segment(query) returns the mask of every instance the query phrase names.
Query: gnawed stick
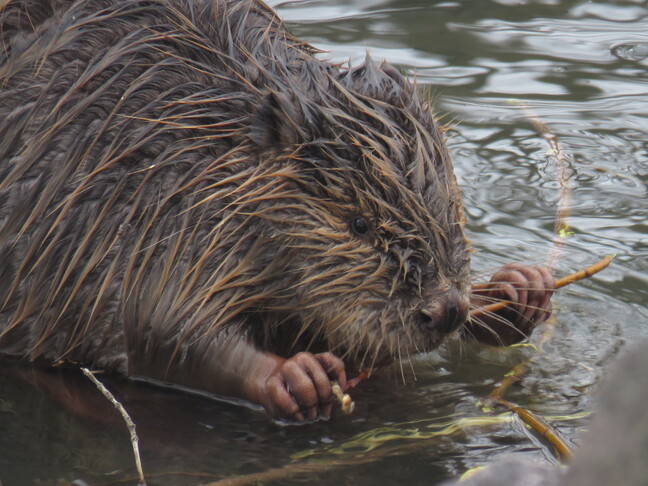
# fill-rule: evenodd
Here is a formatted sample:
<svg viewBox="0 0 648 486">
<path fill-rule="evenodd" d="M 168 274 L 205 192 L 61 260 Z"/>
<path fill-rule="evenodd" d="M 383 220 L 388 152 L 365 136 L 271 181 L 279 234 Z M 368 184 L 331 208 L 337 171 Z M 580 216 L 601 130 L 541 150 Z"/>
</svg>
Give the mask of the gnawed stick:
<svg viewBox="0 0 648 486">
<path fill-rule="evenodd" d="M 345 394 L 337 381 L 332 381 L 332 391 L 339 403 L 340 403 L 342 412 L 347 415 L 352 413 L 355 408 L 355 404 L 349 394 Z"/>
<path fill-rule="evenodd" d="M 139 440 L 136 431 L 135 425 L 128 413 L 122 405 L 114 396 L 94 375 L 89 369 L 82 367 L 81 370 L 95 385 L 98 389 L 113 405 L 121 414 L 128 428 L 135 458 L 135 462 L 139 477 L 139 486 L 145 486 L 146 482 L 142 468 L 139 450 Z"/>
<path fill-rule="evenodd" d="M 564 277 L 556 281 L 556 289 L 558 289 L 575 282 L 588 278 L 606 268 L 611 262 L 614 259 L 615 255 L 609 255 L 598 262 L 584 269 Z M 474 318 L 486 313 L 494 313 L 510 305 L 512 303 L 508 301 L 501 301 L 471 310 L 470 318 Z M 487 288 L 488 284 L 482 285 L 480 284 L 474 288 Z"/>
</svg>

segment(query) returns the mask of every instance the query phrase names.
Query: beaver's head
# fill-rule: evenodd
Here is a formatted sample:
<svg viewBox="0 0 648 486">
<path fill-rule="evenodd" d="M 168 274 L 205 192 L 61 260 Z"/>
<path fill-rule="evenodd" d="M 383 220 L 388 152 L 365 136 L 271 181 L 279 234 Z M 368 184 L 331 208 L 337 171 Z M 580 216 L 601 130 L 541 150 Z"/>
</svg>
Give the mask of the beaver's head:
<svg viewBox="0 0 648 486">
<path fill-rule="evenodd" d="M 259 217 L 266 221 L 257 243 L 265 248 L 257 253 L 264 262 L 260 269 L 266 282 L 258 288 L 268 296 L 262 307 L 260 339 L 272 347 L 293 353 L 295 347 L 314 349 L 319 344 L 357 363 L 371 364 L 375 360 L 407 356 L 432 349 L 466 320 L 469 307 L 469 253 L 463 231 L 464 221 L 461 198 L 442 133 L 430 113 L 429 107 L 420 103 L 413 88 L 393 67 L 367 60 L 363 65 L 324 77 L 317 86 L 300 90 L 291 85 L 267 95 L 256 113 L 251 136 L 263 154 L 260 164 L 270 166 L 285 181 L 272 193 L 260 194 Z"/>
</svg>

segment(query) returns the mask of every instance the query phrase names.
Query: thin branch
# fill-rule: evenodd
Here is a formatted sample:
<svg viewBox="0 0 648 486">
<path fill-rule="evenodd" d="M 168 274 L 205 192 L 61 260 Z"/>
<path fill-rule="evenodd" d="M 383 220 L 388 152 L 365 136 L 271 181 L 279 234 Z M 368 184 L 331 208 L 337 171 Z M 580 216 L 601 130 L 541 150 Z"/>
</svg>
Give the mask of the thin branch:
<svg viewBox="0 0 648 486">
<path fill-rule="evenodd" d="M 146 482 L 142 468 L 139 450 L 139 440 L 136 431 L 135 425 L 131 418 L 123 406 L 105 386 L 94 376 L 93 372 L 86 368 L 82 367 L 81 370 L 95 385 L 98 389 L 113 405 L 121 414 L 128 428 L 135 458 L 136 467 L 139 475 L 139 486 L 145 486 Z"/>
</svg>

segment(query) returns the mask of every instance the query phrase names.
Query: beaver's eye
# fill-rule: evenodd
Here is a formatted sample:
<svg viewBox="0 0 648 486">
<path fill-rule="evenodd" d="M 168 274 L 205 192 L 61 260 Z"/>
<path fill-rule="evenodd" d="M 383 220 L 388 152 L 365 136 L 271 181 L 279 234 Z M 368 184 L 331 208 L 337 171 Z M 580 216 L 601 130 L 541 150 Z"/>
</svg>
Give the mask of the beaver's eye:
<svg viewBox="0 0 648 486">
<path fill-rule="evenodd" d="M 364 217 L 359 216 L 354 218 L 352 222 L 352 228 L 355 233 L 359 235 L 365 235 L 369 230 L 369 225 L 367 221 Z"/>
</svg>

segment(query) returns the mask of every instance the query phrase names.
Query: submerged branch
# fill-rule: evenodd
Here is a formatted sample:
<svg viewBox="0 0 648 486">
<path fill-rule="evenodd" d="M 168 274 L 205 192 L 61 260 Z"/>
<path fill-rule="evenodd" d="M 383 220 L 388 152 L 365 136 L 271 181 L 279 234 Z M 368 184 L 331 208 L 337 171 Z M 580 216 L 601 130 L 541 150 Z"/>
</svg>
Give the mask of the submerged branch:
<svg viewBox="0 0 648 486">
<path fill-rule="evenodd" d="M 518 103 L 522 108 L 532 124 L 550 146 L 548 154 L 555 159 L 558 172 L 558 181 L 560 188 L 560 192 L 555 219 L 554 236 L 552 240 L 552 248 L 547 261 L 548 268 L 553 271 L 558 258 L 566 239 L 570 234 L 567 220 L 569 209 L 568 201 L 570 190 L 568 168 L 568 155 L 563 149 L 558 139 L 530 108 Z M 507 373 L 500 383 L 487 397 L 486 401 L 504 406 L 519 417 L 530 429 L 553 446 L 559 458 L 563 461 L 573 459 L 573 452 L 570 446 L 547 420 L 525 408 L 503 399 L 504 394 L 512 384 L 519 381 L 529 368 L 530 358 L 523 362 L 515 365 L 511 371 Z M 606 268 L 613 261 L 614 255 L 609 255 L 593 265 L 556 281 L 556 289 L 589 277 Z M 474 309 L 471 313 L 470 318 L 478 317 L 483 314 L 498 312 L 512 303 L 503 301 Z M 553 322 L 549 322 L 537 344 L 537 354 L 541 352 L 544 345 L 551 338 L 554 326 Z M 476 287 L 485 288 L 484 284 Z"/>
<path fill-rule="evenodd" d="M 419 421 L 382 427 L 358 434 L 340 443 L 302 452 L 291 457 L 294 462 L 251 474 L 231 477 L 204 484 L 200 486 L 243 486 L 259 484 L 274 481 L 278 483 L 287 479 L 307 475 L 318 475 L 348 467 L 354 467 L 359 465 L 375 463 L 386 458 L 392 458 L 420 450 L 423 444 L 444 437 L 452 436 L 474 427 L 498 426 L 513 421 L 513 414 L 507 413 L 494 416 L 462 417 L 451 421 Z"/>
</svg>

